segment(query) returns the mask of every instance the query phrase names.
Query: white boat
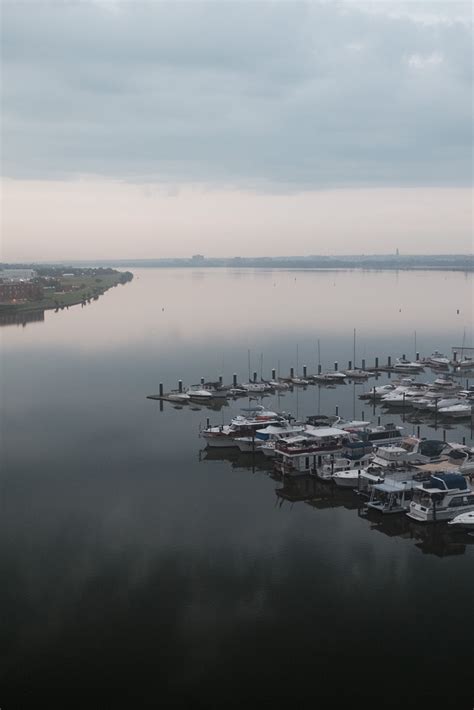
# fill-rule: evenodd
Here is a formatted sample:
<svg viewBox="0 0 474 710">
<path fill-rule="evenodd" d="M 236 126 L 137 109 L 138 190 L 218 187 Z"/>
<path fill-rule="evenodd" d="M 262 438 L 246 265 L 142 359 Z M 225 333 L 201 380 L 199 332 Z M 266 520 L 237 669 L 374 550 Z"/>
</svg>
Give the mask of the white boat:
<svg viewBox="0 0 474 710">
<path fill-rule="evenodd" d="M 396 384 L 386 384 L 379 386 L 375 386 L 371 391 L 363 393 L 359 395 L 359 399 L 378 400 L 384 396 L 392 392 L 396 389 Z"/>
<path fill-rule="evenodd" d="M 283 426 L 269 425 L 264 428 L 255 430 L 255 436 L 236 437 L 235 441 L 239 449 L 243 452 L 250 452 L 257 451 L 269 455 L 270 449 L 275 455 L 275 442 L 281 440 L 286 439 L 299 434 L 304 431 L 304 426 L 293 426 L 284 424 Z"/>
<path fill-rule="evenodd" d="M 429 367 L 436 368 L 449 368 L 450 361 L 448 357 L 442 353 L 435 351 L 430 357 L 426 358 L 425 362 Z"/>
<path fill-rule="evenodd" d="M 322 457 L 328 454 L 337 454 L 342 450 L 343 440 L 348 434 L 343 430 L 330 427 L 314 427 L 306 425 L 304 432 L 300 435 L 276 441 L 275 446 L 276 459 L 274 464 L 276 470 L 284 474 L 297 475 L 306 474 L 316 470 L 317 466 L 321 465 Z"/>
<path fill-rule="evenodd" d="M 189 402 L 191 398 L 190 399 L 190 395 L 185 392 L 170 392 L 166 397 L 169 401 L 181 403 Z"/>
<path fill-rule="evenodd" d="M 350 369 L 344 370 L 344 374 L 350 379 L 361 379 L 365 380 L 369 378 L 373 373 L 359 368 Z"/>
<path fill-rule="evenodd" d="M 474 531 L 474 509 L 473 511 L 462 513 L 454 517 L 452 520 L 448 521 L 448 525 L 452 526 L 454 528 L 465 530 Z"/>
<path fill-rule="evenodd" d="M 438 413 L 442 416 L 444 416 L 458 419 L 471 417 L 473 409 L 471 404 L 457 404 L 455 405 L 438 408 Z"/>
<path fill-rule="evenodd" d="M 363 472 L 366 472 L 364 468 L 353 468 L 347 470 L 337 471 L 332 475 L 332 479 L 337 486 L 341 488 L 347 488 L 354 489 L 358 487 L 360 477 Z"/>
<path fill-rule="evenodd" d="M 191 400 L 201 401 L 210 400 L 214 398 L 212 392 L 206 389 L 201 385 L 193 385 L 187 389 L 186 393 Z"/>
<path fill-rule="evenodd" d="M 412 519 L 419 522 L 429 522 L 450 520 L 462 513 L 474 511 L 474 494 L 465 477 L 458 473 L 440 473 L 435 475 L 431 475 L 429 480 L 415 487 L 412 500 L 407 515 Z"/>
<path fill-rule="evenodd" d="M 270 380 L 268 384 L 269 384 L 272 389 L 281 390 L 287 390 L 289 389 L 289 385 L 287 382 L 278 380 Z"/>
<path fill-rule="evenodd" d="M 393 369 L 400 372 L 404 372 L 415 373 L 422 372 L 424 368 L 422 363 L 417 361 L 418 362 L 409 361 L 405 359 L 398 358 L 393 366 Z"/>
<path fill-rule="evenodd" d="M 409 479 L 403 481 L 393 480 L 389 478 L 385 478 L 385 480 L 371 486 L 371 491 L 370 498 L 367 504 L 367 508 L 386 514 L 392 514 L 406 512 L 409 508 L 414 487 L 415 488 L 419 483 Z"/>
<path fill-rule="evenodd" d="M 290 380 L 293 385 L 300 386 L 306 386 L 310 384 L 309 380 L 302 378 L 296 377 L 294 377 Z"/>
<path fill-rule="evenodd" d="M 268 425 L 278 425 L 280 422 L 286 425 L 287 420 L 277 413 L 260 408 L 248 413 L 254 416 L 243 416 L 239 415 L 231 420 L 230 425 L 210 426 L 201 431 L 201 435 L 206 441 L 207 447 L 216 448 L 222 448 L 237 447 L 236 438 L 247 436 L 258 429 Z"/>
<path fill-rule="evenodd" d="M 328 372 L 320 374 L 315 375 L 311 376 L 314 381 L 324 383 L 330 383 L 332 384 L 345 382 L 346 376 L 343 372 L 337 371 L 331 371 L 333 372 Z"/>
<path fill-rule="evenodd" d="M 334 474 L 351 470 L 358 470 L 363 468 L 370 460 L 370 456 L 365 456 L 358 460 L 354 460 L 340 456 L 324 456 L 321 465 L 316 467 L 314 471 L 319 479 L 326 482 L 332 481 Z"/>
</svg>

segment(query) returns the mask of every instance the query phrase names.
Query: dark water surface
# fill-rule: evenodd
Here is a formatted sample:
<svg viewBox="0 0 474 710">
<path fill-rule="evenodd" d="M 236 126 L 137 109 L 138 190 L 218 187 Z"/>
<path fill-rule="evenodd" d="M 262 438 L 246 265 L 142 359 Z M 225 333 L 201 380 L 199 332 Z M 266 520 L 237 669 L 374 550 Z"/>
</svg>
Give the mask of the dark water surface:
<svg viewBox="0 0 474 710">
<path fill-rule="evenodd" d="M 139 699 L 225 704 L 260 697 L 315 701 L 320 697 L 392 695 L 473 698 L 474 538 L 439 525 L 424 527 L 398 515 L 382 521 L 360 516 L 358 496 L 304 479 L 285 486 L 248 455 L 203 452 L 199 429 L 208 416 L 215 423 L 227 422 L 247 401 L 241 399 L 218 411 L 179 409 L 145 399 L 161 382 L 170 390 L 181 376 L 186 385 L 222 375 L 228 383 L 234 372 L 247 379 L 249 349 L 252 369 L 269 378 L 272 366 L 286 374 L 291 366 L 316 370 L 318 339 L 323 370 L 353 359 L 353 328 L 357 328 L 356 358 L 372 365 L 374 357 L 429 355 L 436 348 L 449 354 L 452 346 L 472 344 L 472 275 L 437 272 L 390 273 L 191 270 L 135 270 L 135 281 L 110 291 L 87 307 L 46 313 L 44 321 L 2 328 L 2 461 L 0 529 L 1 686 L 5 695 L 19 698 L 71 688 L 131 693 Z M 314 387 L 264 399 L 266 406 L 295 414 L 334 413 L 375 421 L 380 414 L 356 396 L 367 386 L 346 384 L 330 390 Z M 425 437 L 472 442 L 469 422 L 443 431 L 443 425 L 405 420 L 405 431 L 412 434 L 419 425 Z M 400 414 L 382 417 L 401 424 Z M 434 379 L 430 370 L 421 379 Z"/>
</svg>

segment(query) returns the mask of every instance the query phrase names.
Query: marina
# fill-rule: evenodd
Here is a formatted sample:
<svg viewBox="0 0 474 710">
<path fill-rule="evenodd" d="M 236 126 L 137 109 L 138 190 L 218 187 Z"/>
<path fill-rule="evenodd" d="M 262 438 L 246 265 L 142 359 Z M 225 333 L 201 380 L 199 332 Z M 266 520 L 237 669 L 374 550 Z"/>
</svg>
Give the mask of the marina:
<svg viewBox="0 0 474 710">
<path fill-rule="evenodd" d="M 457 319 L 456 309 L 469 301 L 472 277 L 459 274 L 245 273 L 137 269 L 131 282 L 87 308 L 45 314 L 45 320 L 3 329 L 5 465 L 2 471 L 1 557 L 6 585 L 3 677 L 15 684 L 52 682 L 59 676 L 78 683 L 85 674 L 99 684 L 113 682 L 125 665 L 136 687 L 152 677 L 190 689 L 247 678 L 266 689 L 280 671 L 289 673 L 313 701 L 315 668 L 338 687 L 342 647 L 353 660 L 343 675 L 353 695 L 367 666 L 397 658 L 397 668 L 414 692 L 426 692 L 413 649 L 413 628 L 419 637 L 430 637 L 435 617 L 443 642 L 423 650 L 426 664 L 441 663 L 452 673 L 458 669 L 451 648 L 465 655 L 470 643 L 464 613 L 472 602 L 474 539 L 470 530 L 448 521 L 422 522 L 409 518 L 406 511 L 386 512 L 368 507 L 374 486 L 411 479 L 416 487 L 433 474 L 463 469 L 472 489 L 464 453 L 473 446 L 470 419 L 441 417 L 435 410 L 382 406 L 382 396 L 401 386 L 426 385 L 419 396 L 427 400 L 435 382 L 441 399 L 464 397 L 473 377 L 425 366 L 424 373 L 377 372 L 364 379 L 311 383 L 309 375 L 345 370 L 387 363 L 389 355 L 416 361 L 413 333 L 416 328 L 420 361 L 437 350 L 451 359 L 453 343 L 472 342 L 467 313 Z M 310 427 L 340 430 L 341 446 L 305 455 L 284 474 L 276 468 L 278 439 L 304 435 L 306 444 L 318 448 Z M 371 470 L 373 449 L 402 444 L 411 452 L 430 460 L 389 471 Z M 237 446 L 209 447 L 204 432 L 208 427 L 225 430 L 235 418 L 256 419 L 250 432 L 237 431 Z M 202 390 L 221 381 L 224 397 L 162 401 L 145 398 L 149 394 L 187 394 L 191 384 Z M 331 474 L 360 469 L 355 488 L 337 486 Z M 256 372 L 256 384 L 271 384 L 261 392 L 230 393 L 236 372 L 236 384 L 252 383 Z M 388 652 L 380 660 L 379 641 L 382 627 Z M 385 682 L 374 684 L 376 702 L 383 696 Z M 445 298 L 433 312 L 441 281 Z M 442 390 L 446 373 L 457 386 Z M 451 675 L 445 679 L 446 698 L 451 691 Z M 357 327 L 355 359 L 353 351 L 353 327 Z M 199 686 L 191 672 L 199 665 Z M 250 646 L 260 661 L 249 661 Z M 331 310 L 317 306 L 331 299 Z"/>
</svg>

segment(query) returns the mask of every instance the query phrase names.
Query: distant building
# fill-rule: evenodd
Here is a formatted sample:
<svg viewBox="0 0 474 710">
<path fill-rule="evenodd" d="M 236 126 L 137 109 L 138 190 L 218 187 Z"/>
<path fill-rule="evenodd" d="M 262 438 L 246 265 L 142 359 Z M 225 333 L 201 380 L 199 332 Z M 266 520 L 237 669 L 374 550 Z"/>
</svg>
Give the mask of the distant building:
<svg viewBox="0 0 474 710">
<path fill-rule="evenodd" d="M 74 277 L 74 274 L 72 273 L 63 273 L 62 276 L 65 277 Z"/>
<path fill-rule="evenodd" d="M 197 255 L 193 255 L 191 260 L 192 260 L 193 263 L 199 263 L 203 262 L 205 258 L 204 256 L 200 254 L 195 254 Z"/>
<path fill-rule="evenodd" d="M 37 272 L 31 269 L 2 269 L 0 272 L 0 282 L 4 283 L 17 282 L 22 282 L 29 281 L 37 276 Z"/>
<path fill-rule="evenodd" d="M 42 298 L 43 294 L 42 287 L 34 283 L 27 281 L 17 281 L 19 282 L 0 283 L 0 302 L 7 303 L 13 303 L 18 301 L 33 300 L 38 300 Z"/>
</svg>

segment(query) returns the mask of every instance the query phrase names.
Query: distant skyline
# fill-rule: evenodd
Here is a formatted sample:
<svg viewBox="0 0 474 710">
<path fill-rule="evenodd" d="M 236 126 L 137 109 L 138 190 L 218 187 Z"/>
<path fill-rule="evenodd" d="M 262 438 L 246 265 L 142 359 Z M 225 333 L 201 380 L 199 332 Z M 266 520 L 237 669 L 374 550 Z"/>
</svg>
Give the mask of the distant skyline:
<svg viewBox="0 0 474 710">
<path fill-rule="evenodd" d="M 197 253 L 218 257 L 303 254 L 378 254 L 469 253 L 473 251 L 472 174 L 472 4 L 468 2 L 335 2 L 118 2 L 107 0 L 62 3 L 3 1 L 2 6 L 2 261 L 187 257 Z"/>
</svg>

